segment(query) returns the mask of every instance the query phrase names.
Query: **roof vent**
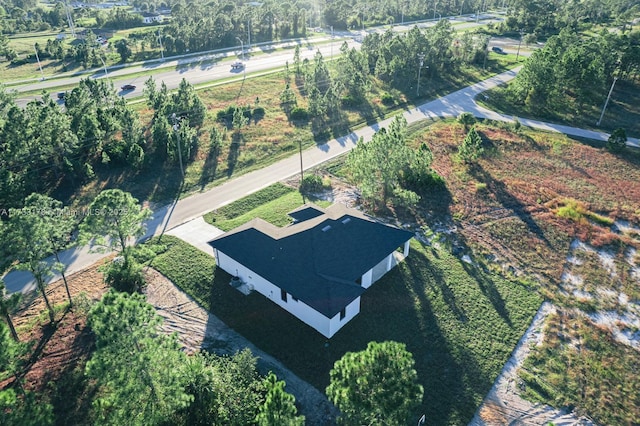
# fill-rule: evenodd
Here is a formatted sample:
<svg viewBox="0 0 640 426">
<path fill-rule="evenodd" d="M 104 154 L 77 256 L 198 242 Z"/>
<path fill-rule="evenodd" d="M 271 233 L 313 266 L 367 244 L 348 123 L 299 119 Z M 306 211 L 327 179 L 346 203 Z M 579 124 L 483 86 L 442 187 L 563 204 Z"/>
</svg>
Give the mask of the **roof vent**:
<svg viewBox="0 0 640 426">
<path fill-rule="evenodd" d="M 325 232 L 329 230 L 330 228 L 331 230 L 331 225 L 328 225 L 322 228 L 322 232 Z"/>
<path fill-rule="evenodd" d="M 344 224 L 346 224 L 350 222 L 352 220 L 350 219 L 352 218 L 348 217 L 342 220 L 343 225 Z"/>
</svg>

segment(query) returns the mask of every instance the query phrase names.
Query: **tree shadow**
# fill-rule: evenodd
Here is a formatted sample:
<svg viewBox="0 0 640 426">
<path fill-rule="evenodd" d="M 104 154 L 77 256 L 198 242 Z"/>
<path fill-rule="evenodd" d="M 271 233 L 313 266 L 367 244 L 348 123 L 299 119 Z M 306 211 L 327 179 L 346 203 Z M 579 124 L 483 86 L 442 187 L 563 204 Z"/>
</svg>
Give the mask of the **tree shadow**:
<svg viewBox="0 0 640 426">
<path fill-rule="evenodd" d="M 216 173 L 220 148 L 215 146 L 210 146 L 207 156 L 203 165 L 201 175 L 198 184 L 200 185 L 200 189 L 204 190 L 207 184 L 214 180 Z"/>
<path fill-rule="evenodd" d="M 529 230 L 541 240 L 549 247 L 552 246 L 546 237 L 543 229 L 537 223 L 531 214 L 527 210 L 527 206 L 518 200 L 517 197 L 513 196 L 506 185 L 502 182 L 494 178 L 478 164 L 472 164 L 469 169 L 469 174 L 479 182 L 485 183 L 489 191 L 495 195 L 497 201 L 505 208 L 509 209 L 527 226 Z"/>
<path fill-rule="evenodd" d="M 242 137 L 240 133 L 234 133 L 232 136 L 232 140 L 230 145 L 229 152 L 227 159 L 227 177 L 230 178 L 233 174 L 235 167 L 237 163 L 240 152 L 240 146 Z"/>
<path fill-rule="evenodd" d="M 422 271 L 418 271 L 415 266 L 417 264 L 413 262 L 407 262 L 407 267 L 413 276 L 418 276 L 424 278 L 424 272 L 426 272 L 429 279 L 425 284 L 435 293 L 440 294 L 451 311 L 460 322 L 465 322 L 469 319 L 463 308 L 460 307 L 456 301 L 455 295 L 449 286 L 442 272 L 436 267 L 421 253 L 413 251 L 410 256 L 419 257 L 420 259 L 419 263 L 423 269 Z"/>
<path fill-rule="evenodd" d="M 481 271 L 477 268 L 464 261 L 460 261 L 460 263 L 468 275 L 474 279 L 478 285 L 481 291 L 489 300 L 496 311 L 507 324 L 511 328 L 513 325 L 508 312 L 506 308 L 504 299 L 497 289 L 494 282 Z"/>
<path fill-rule="evenodd" d="M 53 374 L 47 373 L 43 379 L 46 383 L 54 383 L 51 401 L 57 425 L 67 425 L 88 424 L 90 416 L 91 407 L 98 390 L 94 383 L 85 375 L 85 364 L 95 349 L 95 341 L 89 327 L 85 326 L 68 345 L 68 349 L 78 356 L 66 365 L 63 369 L 55 374 L 58 378 L 47 379 Z"/>
</svg>

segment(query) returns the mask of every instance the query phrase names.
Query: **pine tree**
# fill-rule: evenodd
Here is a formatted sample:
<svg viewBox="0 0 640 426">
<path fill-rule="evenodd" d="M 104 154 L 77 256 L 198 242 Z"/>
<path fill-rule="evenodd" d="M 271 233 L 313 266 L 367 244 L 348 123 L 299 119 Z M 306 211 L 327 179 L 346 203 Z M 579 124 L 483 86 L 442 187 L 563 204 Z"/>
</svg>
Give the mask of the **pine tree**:
<svg viewBox="0 0 640 426">
<path fill-rule="evenodd" d="M 295 404 L 295 398 L 291 395 L 284 391 L 285 381 L 278 381 L 276 376 L 273 372 L 269 372 L 269 374 L 264 381 L 264 385 L 267 391 L 266 398 L 256 419 L 258 426 L 270 426 L 274 425 L 287 426 L 300 426 L 304 425 L 305 416 L 298 416 Z"/>
<path fill-rule="evenodd" d="M 476 160 L 483 154 L 484 150 L 482 146 L 482 140 L 480 136 L 476 131 L 475 127 L 472 127 L 464 139 L 462 143 L 459 147 L 458 154 L 459 158 L 466 163 L 472 163 Z"/>
</svg>

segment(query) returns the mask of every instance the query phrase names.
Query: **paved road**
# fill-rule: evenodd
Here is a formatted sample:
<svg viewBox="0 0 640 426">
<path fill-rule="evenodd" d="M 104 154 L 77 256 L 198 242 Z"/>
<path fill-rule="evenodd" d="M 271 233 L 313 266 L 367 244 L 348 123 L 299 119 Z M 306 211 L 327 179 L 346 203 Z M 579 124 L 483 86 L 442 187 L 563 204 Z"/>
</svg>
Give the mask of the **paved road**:
<svg viewBox="0 0 640 426">
<path fill-rule="evenodd" d="M 204 192 L 195 194 L 167 206 L 157 209 L 147 226 L 147 233 L 144 238 L 161 233 L 201 216 L 205 213 L 222 206 L 274 183 L 290 177 L 300 171 L 300 157 L 296 154 L 264 168 L 232 179 L 224 184 Z M 476 95 L 513 79 L 517 73 L 517 69 L 501 74 L 410 110 L 403 113 L 408 123 L 443 117 L 457 116 L 463 112 L 471 112 L 477 117 L 503 121 L 512 121 L 514 117 L 497 113 L 478 106 L 474 100 Z M 369 141 L 374 133 L 392 122 L 392 117 L 378 123 L 361 128 L 347 135 L 318 146 L 303 151 L 303 167 L 308 169 L 347 152 L 354 147 L 359 138 Z M 522 124 L 544 130 L 564 133 L 569 135 L 606 141 L 608 134 L 537 121 L 518 118 Z M 70 273 L 86 268 L 105 255 L 88 252 L 87 247 L 66 250 L 61 259 L 67 266 Z M 9 292 L 33 290 L 32 276 L 26 272 L 17 272 L 13 271 L 4 277 Z M 628 144 L 640 148 L 640 140 L 630 138 Z"/>
<path fill-rule="evenodd" d="M 254 44 L 251 50 L 245 49 L 244 55 L 241 49 L 223 49 L 195 55 L 184 55 L 167 59 L 166 61 L 156 60 L 107 68 L 108 76 L 102 67 L 82 73 L 69 73 L 66 77 L 46 80 L 31 80 L 10 88 L 20 93 L 47 90 L 54 93 L 58 87 L 76 85 L 82 78 L 91 78 L 98 79 L 109 78 L 117 89 L 126 84 L 136 85 L 136 90 L 121 91 L 117 93 L 126 98 L 133 98 L 141 96 L 144 82 L 148 79 L 148 75 L 132 75 L 153 71 L 153 76 L 157 83 L 164 81 L 168 89 L 176 89 L 183 78 L 195 85 L 229 78 L 235 76 L 241 77 L 244 72 L 252 73 L 282 68 L 287 60 L 293 64 L 293 48 L 285 51 L 275 49 L 291 48 L 298 44 L 304 47 L 301 51 L 301 59 L 312 59 L 318 49 L 326 59 L 339 56 L 342 43 L 346 40 L 350 47 L 359 48 L 359 44 L 353 40 L 361 32 L 335 31 L 334 38 L 328 36 L 286 41 L 281 43 L 266 43 Z M 456 25 L 455 29 L 467 29 L 498 22 L 502 19 L 489 14 L 483 14 L 478 21 L 468 16 L 452 18 L 449 20 Z M 407 31 L 413 26 L 424 28 L 435 25 L 435 20 L 394 25 L 393 30 L 399 32 Z M 231 58 L 246 60 L 247 65 L 245 70 L 232 71 L 230 67 Z M 16 103 L 24 107 L 29 101 L 41 97 L 38 95 L 20 97 Z M 365 29 L 366 33 L 387 31 L 388 26 Z"/>
</svg>

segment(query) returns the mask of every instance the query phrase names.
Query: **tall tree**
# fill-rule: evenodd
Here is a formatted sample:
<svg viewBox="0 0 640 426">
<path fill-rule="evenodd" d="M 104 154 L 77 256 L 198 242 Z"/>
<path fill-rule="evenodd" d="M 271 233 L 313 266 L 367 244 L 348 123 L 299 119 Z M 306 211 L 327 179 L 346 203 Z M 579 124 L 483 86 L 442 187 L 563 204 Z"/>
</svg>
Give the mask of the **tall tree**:
<svg viewBox="0 0 640 426">
<path fill-rule="evenodd" d="M 198 353 L 188 358 L 185 367 L 186 392 L 194 398 L 192 404 L 177 414 L 181 421 L 175 422 L 190 426 L 219 425 L 241 426 L 255 423 L 259 411 L 265 400 L 265 391 L 263 381 L 258 374 L 256 366 L 257 359 L 248 348 L 231 356 L 218 356 L 214 354 Z"/>
<path fill-rule="evenodd" d="M 17 292 L 10 295 L 6 295 L 6 289 L 5 284 L 0 277 L 0 314 L 5 320 L 13 338 L 15 341 L 19 341 L 19 337 L 14 326 L 11 315 L 13 311 L 17 306 L 21 298 L 21 293 Z"/>
<path fill-rule="evenodd" d="M 59 255 L 61 251 L 65 249 L 69 246 L 71 239 L 71 235 L 75 227 L 75 220 L 69 211 L 65 210 L 62 202 L 45 195 L 34 193 L 25 199 L 25 209 L 32 212 L 39 212 L 37 218 L 40 223 L 41 234 L 36 238 L 43 238 L 49 245 L 49 250 L 54 254 L 56 261 L 55 267 L 61 274 L 70 305 L 71 307 L 73 303 L 65 273 L 66 266 L 61 262 Z"/>
<path fill-rule="evenodd" d="M 0 390 L 0 411 L 2 414 L 1 424 L 9 426 L 47 426 L 55 424 L 55 417 L 53 412 L 53 408 L 49 403 L 44 403 L 32 392 L 24 392 L 23 396 L 18 396 L 13 389 Z"/>
<path fill-rule="evenodd" d="M 46 257 L 53 253 L 48 233 L 48 228 L 41 212 L 26 206 L 21 209 L 11 209 L 10 219 L 6 226 L 6 237 L 9 244 L 12 248 L 11 254 L 18 263 L 15 268 L 28 271 L 33 274 L 37 288 L 40 292 L 45 302 L 51 323 L 55 322 L 55 314 L 46 292 L 46 279 L 51 276 L 55 265 L 46 261 Z"/>
<path fill-rule="evenodd" d="M 178 116 L 188 118 L 188 123 L 192 126 L 198 127 L 202 125 L 206 112 L 206 107 L 197 94 L 194 87 L 184 78 L 183 78 L 180 83 L 177 91 L 173 93 L 171 98 L 173 106 L 170 112 L 178 115 Z"/>
<path fill-rule="evenodd" d="M 265 401 L 261 408 L 256 420 L 258 426 L 270 426 L 274 425 L 291 426 L 302 426 L 305 422 L 304 416 L 298 416 L 295 404 L 295 398 L 291 395 L 284 391 L 285 381 L 277 381 L 277 377 L 273 372 L 269 372 L 268 376 L 264 379 L 264 384 L 267 392 Z"/>
<path fill-rule="evenodd" d="M 87 375 L 96 380 L 103 391 L 93 404 L 99 423 L 107 425 L 141 425 L 158 424 L 165 420 L 177 410 L 187 407 L 192 399 L 184 390 L 185 379 L 182 374 L 183 366 L 186 361 L 186 355 L 180 351 L 176 335 L 166 335 L 161 330 L 162 319 L 146 301 L 143 295 L 121 293 L 110 290 L 91 310 L 88 317 L 89 324 L 96 336 L 96 351 L 86 366 Z"/>
<path fill-rule="evenodd" d="M 342 424 L 357 426 L 367 424 L 390 425 L 408 424 L 410 417 L 423 399 L 423 388 L 418 382 L 412 354 L 407 351 L 404 344 L 392 341 L 380 342 L 369 342 L 366 350 L 359 352 L 347 352 L 334 366 L 330 373 L 330 384 L 326 390 L 327 395 L 340 411 Z"/>
<path fill-rule="evenodd" d="M 143 236 L 146 229 L 144 222 L 151 216 L 152 212 L 147 208 L 143 208 L 131 194 L 118 189 L 109 189 L 101 192 L 94 200 L 89 207 L 87 215 L 80 226 L 82 241 L 90 239 L 99 249 L 119 252 L 127 256 L 126 248 L 130 245 L 132 238 Z"/>
<path fill-rule="evenodd" d="M 399 187 L 404 174 L 408 171 L 415 157 L 415 153 L 406 144 L 406 120 L 399 114 L 386 129 L 382 129 L 375 134 L 370 142 L 366 143 L 360 140 L 354 149 L 348 154 L 347 161 L 353 179 L 361 190 L 364 198 L 375 202 L 380 200 L 384 205 Z"/>
</svg>

